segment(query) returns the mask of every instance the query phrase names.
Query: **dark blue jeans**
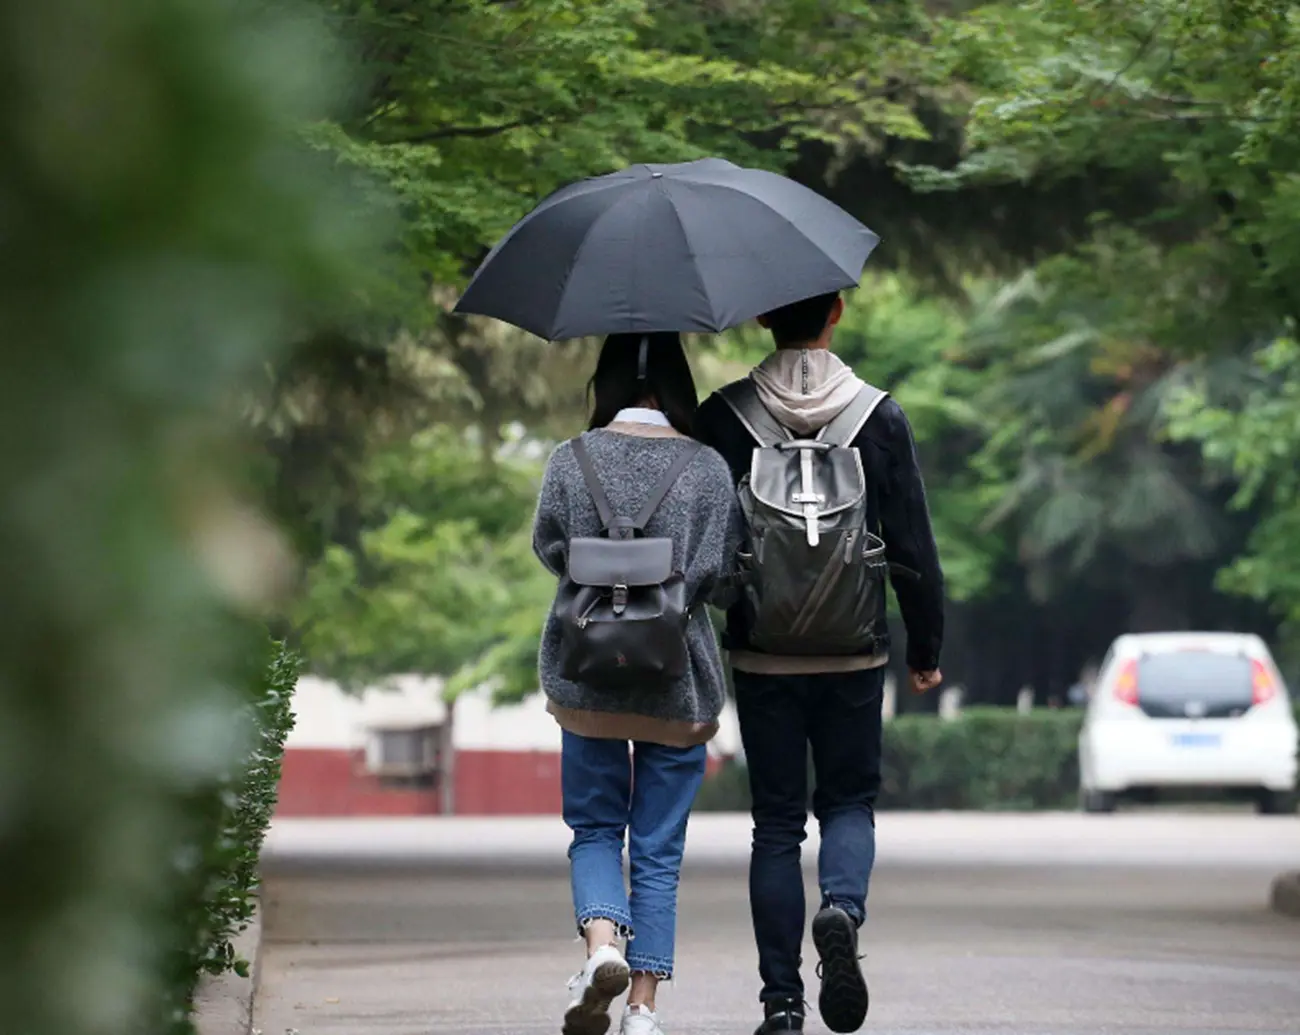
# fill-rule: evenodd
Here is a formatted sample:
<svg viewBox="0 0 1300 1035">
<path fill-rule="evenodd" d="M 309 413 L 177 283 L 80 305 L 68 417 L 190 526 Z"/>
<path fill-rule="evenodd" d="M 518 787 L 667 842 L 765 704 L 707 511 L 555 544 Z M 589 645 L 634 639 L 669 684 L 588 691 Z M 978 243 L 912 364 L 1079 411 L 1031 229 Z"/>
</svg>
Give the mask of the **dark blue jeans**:
<svg viewBox="0 0 1300 1035">
<path fill-rule="evenodd" d="M 801 846 L 806 837 L 808 794 L 808 753 L 811 746 L 815 785 L 812 809 L 820 825 L 821 843 L 818 866 L 822 904 L 840 907 L 861 925 L 875 853 L 874 807 L 881 780 L 882 695 L 884 669 L 787 677 L 734 672 L 738 715 L 752 792 L 754 828 L 750 874 L 750 900 L 762 982 L 761 1000 L 803 999 L 800 960 L 806 909 L 801 864 Z"/>
</svg>

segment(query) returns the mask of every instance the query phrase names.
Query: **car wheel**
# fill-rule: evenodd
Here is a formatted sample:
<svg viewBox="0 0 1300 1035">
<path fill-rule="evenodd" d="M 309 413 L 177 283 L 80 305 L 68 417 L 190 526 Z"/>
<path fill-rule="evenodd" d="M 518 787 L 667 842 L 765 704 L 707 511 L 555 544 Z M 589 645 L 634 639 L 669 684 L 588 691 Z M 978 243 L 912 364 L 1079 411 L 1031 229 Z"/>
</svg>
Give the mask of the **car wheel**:
<svg viewBox="0 0 1300 1035">
<path fill-rule="evenodd" d="M 1117 802 L 1117 796 L 1113 793 L 1094 790 L 1081 791 L 1081 808 L 1085 813 L 1094 814 L 1106 814 L 1116 812 Z"/>
<path fill-rule="evenodd" d="M 1296 813 L 1299 802 L 1295 791 L 1279 791 L 1265 790 L 1260 793 L 1257 805 L 1258 813 L 1266 815 L 1288 815 Z"/>
</svg>

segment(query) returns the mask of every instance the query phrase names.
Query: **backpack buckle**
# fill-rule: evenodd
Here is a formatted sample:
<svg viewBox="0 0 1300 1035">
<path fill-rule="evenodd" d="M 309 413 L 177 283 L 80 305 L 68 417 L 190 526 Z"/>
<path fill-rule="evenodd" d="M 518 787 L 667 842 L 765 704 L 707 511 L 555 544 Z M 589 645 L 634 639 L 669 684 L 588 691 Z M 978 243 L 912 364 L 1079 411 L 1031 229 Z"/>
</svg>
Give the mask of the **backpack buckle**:
<svg viewBox="0 0 1300 1035">
<path fill-rule="evenodd" d="M 615 615 L 620 615 L 625 611 L 628 601 L 628 587 L 624 584 L 615 584 L 612 589 L 612 607 Z"/>
</svg>

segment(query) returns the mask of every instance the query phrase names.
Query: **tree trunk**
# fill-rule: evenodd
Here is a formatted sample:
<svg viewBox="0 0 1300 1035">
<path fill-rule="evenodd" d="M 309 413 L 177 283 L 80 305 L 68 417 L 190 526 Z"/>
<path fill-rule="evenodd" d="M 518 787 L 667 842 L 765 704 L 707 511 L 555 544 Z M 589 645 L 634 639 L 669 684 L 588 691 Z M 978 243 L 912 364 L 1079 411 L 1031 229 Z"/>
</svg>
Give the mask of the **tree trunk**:
<svg viewBox="0 0 1300 1035">
<path fill-rule="evenodd" d="M 454 721 L 455 701 L 447 701 L 446 716 L 442 730 L 442 746 L 439 778 L 441 797 L 441 811 L 443 815 L 452 816 L 456 814 L 455 786 L 456 766 L 456 753 L 454 739 Z"/>
</svg>

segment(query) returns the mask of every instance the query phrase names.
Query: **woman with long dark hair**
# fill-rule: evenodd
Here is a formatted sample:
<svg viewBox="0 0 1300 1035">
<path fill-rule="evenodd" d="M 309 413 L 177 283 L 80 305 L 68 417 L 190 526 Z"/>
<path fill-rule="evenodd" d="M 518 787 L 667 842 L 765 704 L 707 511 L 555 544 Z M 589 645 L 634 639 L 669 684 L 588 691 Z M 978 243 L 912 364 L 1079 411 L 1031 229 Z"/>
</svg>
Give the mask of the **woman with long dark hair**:
<svg viewBox="0 0 1300 1035">
<path fill-rule="evenodd" d="M 534 529 L 534 548 L 541 561 L 564 582 L 572 540 L 588 540 L 610 533 L 593 493 L 593 477 L 608 515 L 651 513 L 640 534 L 671 541 L 675 579 L 679 574 L 689 608 L 684 630 L 685 666 L 681 676 L 640 686 L 566 678 L 564 623 L 557 604 L 546 622 L 539 657 L 540 680 L 551 713 L 562 727 L 562 810 L 573 835 L 569 854 L 576 923 L 586 943 L 588 962 L 570 984 L 572 996 L 563 1024 L 564 1035 L 602 1035 L 610 1025 L 609 1006 L 631 985 L 621 1035 L 661 1035 L 655 1001 L 658 984 L 673 977 L 677 889 L 688 815 L 705 772 L 707 742 L 716 733 L 725 695 L 722 660 L 704 603 L 725 600 L 742 525 L 729 470 L 720 455 L 690 439 L 697 403 L 695 384 L 678 334 L 612 335 L 605 342 L 589 387 L 593 410 L 588 432 L 557 447 L 546 468 Z M 625 836 L 630 860 L 630 894 L 625 883 L 622 861 Z"/>
</svg>

